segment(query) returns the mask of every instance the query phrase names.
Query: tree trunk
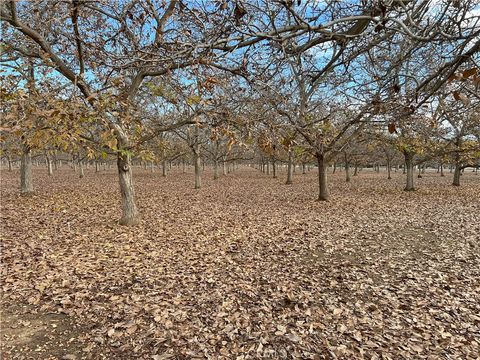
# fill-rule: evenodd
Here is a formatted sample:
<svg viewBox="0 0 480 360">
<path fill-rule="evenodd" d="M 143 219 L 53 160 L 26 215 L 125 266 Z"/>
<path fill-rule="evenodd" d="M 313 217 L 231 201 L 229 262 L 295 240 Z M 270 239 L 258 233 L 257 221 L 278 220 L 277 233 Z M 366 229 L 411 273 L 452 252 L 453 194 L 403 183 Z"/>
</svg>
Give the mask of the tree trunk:
<svg viewBox="0 0 480 360">
<path fill-rule="evenodd" d="M 354 172 L 353 176 L 358 176 L 358 165 L 359 164 L 355 163 L 354 168 Z"/>
<path fill-rule="evenodd" d="M 215 158 L 214 161 L 214 180 L 217 180 L 219 178 L 218 163 L 218 159 Z"/>
<path fill-rule="evenodd" d="M 336 160 L 333 165 L 333 169 L 332 174 L 335 174 L 337 166 Z"/>
<path fill-rule="evenodd" d="M 162 159 L 162 176 L 165 177 L 167 176 L 167 166 L 165 158 L 163 161 Z"/>
<path fill-rule="evenodd" d="M 10 156 L 8 154 L 7 158 L 8 164 L 8 170 L 10 173 L 13 169 L 12 168 L 12 161 Z"/>
<path fill-rule="evenodd" d="M 404 153 L 405 161 L 406 173 L 407 175 L 406 186 L 403 191 L 415 191 L 413 179 L 414 177 L 414 169 L 413 158 L 413 154 L 409 153 Z"/>
<path fill-rule="evenodd" d="M 84 177 L 84 172 L 83 161 L 79 161 L 79 167 L 80 173 L 79 177 L 82 178 Z"/>
<path fill-rule="evenodd" d="M 135 197 L 132 174 L 130 155 L 118 152 L 117 157 L 117 166 L 119 178 L 122 210 L 122 216 L 118 223 L 121 225 L 135 225 L 139 223 L 139 214 L 135 202 Z"/>
<path fill-rule="evenodd" d="M 458 159 L 459 156 L 457 154 L 457 159 L 456 159 L 454 172 L 453 181 L 452 185 L 455 186 L 460 186 L 460 185 L 461 165 L 459 160 Z"/>
<path fill-rule="evenodd" d="M 443 163 L 441 163 L 440 166 L 440 176 L 443 177 L 445 176 L 444 173 Z"/>
<path fill-rule="evenodd" d="M 21 157 L 21 165 L 20 169 L 21 177 L 21 188 L 20 190 L 21 194 L 28 194 L 33 192 L 32 169 L 31 149 L 27 146 L 25 146 Z"/>
<path fill-rule="evenodd" d="M 387 171 L 388 175 L 387 179 L 391 179 L 391 162 L 389 158 L 387 158 Z"/>
<path fill-rule="evenodd" d="M 273 178 L 276 178 L 277 177 L 276 172 L 277 168 L 276 170 L 276 160 L 273 156 L 272 161 L 272 166 Z"/>
<path fill-rule="evenodd" d="M 345 166 L 346 182 L 350 182 L 351 181 L 350 172 L 350 164 L 351 163 L 347 162 L 346 161 Z"/>
<path fill-rule="evenodd" d="M 48 173 L 48 175 L 51 176 L 53 175 L 53 170 L 52 161 L 49 155 L 47 153 L 46 158 Z"/>
<path fill-rule="evenodd" d="M 304 163 L 302 163 L 302 174 L 306 174 L 306 164 Z"/>
<path fill-rule="evenodd" d="M 201 168 L 201 160 L 199 152 L 199 149 L 196 149 L 194 153 L 195 176 L 195 189 L 200 189 L 201 187 L 201 172 L 200 174 Z"/>
<path fill-rule="evenodd" d="M 292 159 L 293 155 L 291 149 L 288 153 L 288 162 L 287 177 L 286 184 L 288 185 L 292 184 L 292 180 L 293 172 L 292 174 L 293 168 Z"/>
<path fill-rule="evenodd" d="M 269 175 L 270 175 L 270 163 L 271 162 L 267 161 L 266 166 L 266 174 Z"/>
<path fill-rule="evenodd" d="M 227 170 L 226 159 L 225 157 L 222 157 L 222 167 L 223 167 L 222 171 L 224 176 L 228 175 L 227 174 Z"/>
<path fill-rule="evenodd" d="M 327 165 L 325 161 L 324 155 L 320 153 L 316 154 L 318 165 L 318 169 L 319 191 L 319 195 L 318 200 L 321 201 L 326 201 L 329 199 L 329 195 L 327 179 Z"/>
<path fill-rule="evenodd" d="M 418 165 L 418 169 L 417 167 L 418 172 L 418 176 L 416 177 L 421 178 L 422 178 L 421 171 L 421 165 Z"/>
<path fill-rule="evenodd" d="M 95 161 L 95 172 L 99 172 L 100 168 L 99 162 L 96 160 Z"/>
</svg>

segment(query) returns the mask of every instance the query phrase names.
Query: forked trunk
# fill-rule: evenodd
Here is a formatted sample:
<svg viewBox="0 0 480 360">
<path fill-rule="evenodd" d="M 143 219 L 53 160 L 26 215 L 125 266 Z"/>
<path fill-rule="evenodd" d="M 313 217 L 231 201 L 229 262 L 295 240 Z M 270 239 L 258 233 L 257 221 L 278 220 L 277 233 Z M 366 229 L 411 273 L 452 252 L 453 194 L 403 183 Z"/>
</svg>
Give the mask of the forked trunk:
<svg viewBox="0 0 480 360">
<path fill-rule="evenodd" d="M 405 165 L 407 177 L 406 182 L 406 186 L 403 191 L 413 191 L 415 190 L 414 185 L 414 169 L 413 158 L 413 154 L 409 153 L 404 153 L 405 161 Z"/>
<path fill-rule="evenodd" d="M 33 192 L 32 169 L 32 165 L 31 150 L 28 146 L 24 146 L 24 149 L 21 158 L 21 165 L 20 169 L 21 179 L 21 188 L 20 190 L 21 194 L 28 194 Z"/>
<path fill-rule="evenodd" d="M 326 201 L 329 199 L 329 195 L 327 179 L 327 164 L 325 160 L 324 155 L 320 153 L 316 154 L 318 165 L 318 169 L 319 191 L 319 195 L 318 200 L 321 201 Z"/>
</svg>

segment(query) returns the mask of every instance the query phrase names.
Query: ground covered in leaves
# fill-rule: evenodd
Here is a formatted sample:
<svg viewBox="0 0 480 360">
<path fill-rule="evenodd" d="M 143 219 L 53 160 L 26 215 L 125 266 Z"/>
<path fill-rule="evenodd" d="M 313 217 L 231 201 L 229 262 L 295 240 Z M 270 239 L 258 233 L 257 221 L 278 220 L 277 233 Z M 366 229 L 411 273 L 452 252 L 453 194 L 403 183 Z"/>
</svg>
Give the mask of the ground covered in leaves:
<svg viewBox="0 0 480 360">
<path fill-rule="evenodd" d="M 403 174 L 397 173 L 388 181 L 385 174 L 364 170 L 347 185 L 341 172 L 330 176 L 332 201 L 316 202 L 316 173 L 295 174 L 293 186 L 284 185 L 284 172 L 277 180 L 248 167 L 215 181 L 208 170 L 204 175 L 203 189 L 193 190 L 193 174 L 174 170 L 167 176 L 135 168 L 135 182 L 142 224 L 131 228 L 117 226 L 119 204 L 116 171 L 87 172 L 82 180 L 66 166 L 50 178 L 44 169 L 35 169 L 35 196 L 18 196 L 18 172 L 2 171 L 1 197 L 2 245 L 2 359 L 262 359 L 479 359 L 480 353 L 480 177 L 466 171 L 460 188 L 450 186 L 451 174 L 443 178 L 432 172 L 416 180 L 417 192 L 403 193 Z"/>
</svg>

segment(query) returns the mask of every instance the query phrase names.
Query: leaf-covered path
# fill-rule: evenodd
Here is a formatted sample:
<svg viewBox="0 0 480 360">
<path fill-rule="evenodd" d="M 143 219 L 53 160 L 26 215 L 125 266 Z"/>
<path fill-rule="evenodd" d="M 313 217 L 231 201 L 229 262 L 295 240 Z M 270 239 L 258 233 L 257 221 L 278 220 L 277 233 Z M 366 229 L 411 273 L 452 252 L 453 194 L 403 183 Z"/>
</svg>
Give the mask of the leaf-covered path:
<svg viewBox="0 0 480 360">
<path fill-rule="evenodd" d="M 30 197 L 18 196 L 18 173 L 2 172 L 1 196 L 2 246 L 2 306 L 6 314 L 16 314 L 26 329 L 34 319 L 63 314 L 62 325 L 72 339 L 70 348 L 61 340 L 62 349 L 16 341 L 18 329 L 2 317 L 2 354 L 8 359 L 34 358 L 97 359 L 265 359 L 478 359 L 480 355 L 480 176 L 465 172 L 460 189 L 450 186 L 451 177 L 428 173 L 417 181 L 417 192 L 403 193 L 403 175 L 394 173 L 394 179 L 364 170 L 347 185 L 342 172 L 331 175 L 332 201 L 316 203 L 316 173 L 294 175 L 294 185 L 284 185 L 284 172 L 275 180 L 253 169 L 243 168 L 214 182 L 206 171 L 202 190 L 193 190 L 193 175 L 174 170 L 168 177 L 135 168 L 135 185 L 143 223 L 133 228 L 116 226 L 119 210 L 116 172 L 88 172 L 82 180 L 66 167 L 50 178 L 43 169 L 35 171 L 36 194 Z"/>
</svg>

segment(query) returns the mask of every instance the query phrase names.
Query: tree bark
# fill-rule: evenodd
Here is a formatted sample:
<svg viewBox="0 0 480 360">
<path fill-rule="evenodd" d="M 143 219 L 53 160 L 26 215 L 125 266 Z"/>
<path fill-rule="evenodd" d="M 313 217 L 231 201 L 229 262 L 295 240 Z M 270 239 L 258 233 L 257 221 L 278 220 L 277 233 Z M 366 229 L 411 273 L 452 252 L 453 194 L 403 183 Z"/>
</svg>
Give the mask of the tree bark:
<svg viewBox="0 0 480 360">
<path fill-rule="evenodd" d="M 288 162 L 287 177 L 286 184 L 288 185 L 292 184 L 292 178 L 293 174 L 292 172 L 293 168 L 292 163 L 293 154 L 291 150 L 288 153 Z"/>
<path fill-rule="evenodd" d="M 327 179 L 327 165 L 323 154 L 322 153 L 318 153 L 316 154 L 318 166 L 319 193 L 318 201 L 325 201 L 329 200 L 329 193 Z"/>
<path fill-rule="evenodd" d="M 165 177 L 167 176 L 167 168 L 166 159 L 165 159 L 163 160 L 162 161 L 162 176 Z"/>
<path fill-rule="evenodd" d="M 459 161 L 457 160 L 455 164 L 454 174 L 453 179 L 452 185 L 455 186 L 460 186 L 460 185 L 461 165 Z"/>
<path fill-rule="evenodd" d="M 32 169 L 32 164 L 31 151 L 30 147 L 24 145 L 23 152 L 21 158 L 21 165 L 20 169 L 21 179 L 21 188 L 20 190 L 21 194 L 29 194 L 33 192 Z"/>
<path fill-rule="evenodd" d="M 302 174 L 306 174 L 306 167 L 305 163 L 302 163 Z"/>
<path fill-rule="evenodd" d="M 218 163 L 218 159 L 215 158 L 214 161 L 214 180 L 217 180 L 219 178 Z"/>
<path fill-rule="evenodd" d="M 120 190 L 121 196 L 122 216 L 118 223 L 121 225 L 135 225 L 139 223 L 139 216 L 135 201 L 135 196 L 133 184 L 131 164 L 131 160 L 129 155 L 118 152 L 117 157 L 117 166 L 119 178 Z"/>
<path fill-rule="evenodd" d="M 276 170 L 277 170 L 276 167 L 276 160 L 274 156 L 272 159 L 272 166 L 273 178 L 276 178 L 277 177 Z"/>
<path fill-rule="evenodd" d="M 201 187 L 201 160 L 200 156 L 199 149 L 198 147 L 194 152 L 194 156 L 195 176 L 195 189 L 200 189 Z"/>
<path fill-rule="evenodd" d="M 406 182 L 406 186 L 403 191 L 415 191 L 413 179 L 414 177 L 414 169 L 413 158 L 413 154 L 409 153 L 404 153 L 405 161 L 405 165 L 407 177 Z"/>
<path fill-rule="evenodd" d="M 345 164 L 345 168 L 346 182 L 350 182 L 351 181 L 350 172 L 350 163 L 348 159 L 347 153 L 345 151 L 344 156 Z"/>
<path fill-rule="evenodd" d="M 13 169 L 12 168 L 12 161 L 10 155 L 7 156 L 8 166 L 8 170 L 10 173 Z"/>
<path fill-rule="evenodd" d="M 80 173 L 79 177 L 82 178 L 84 177 L 84 172 L 83 161 L 79 161 L 79 167 Z"/>
<path fill-rule="evenodd" d="M 53 175 L 53 170 L 52 161 L 49 155 L 47 153 L 46 158 L 48 173 L 48 175 L 51 176 Z"/>
</svg>

